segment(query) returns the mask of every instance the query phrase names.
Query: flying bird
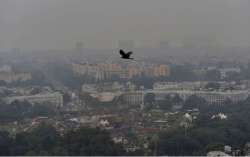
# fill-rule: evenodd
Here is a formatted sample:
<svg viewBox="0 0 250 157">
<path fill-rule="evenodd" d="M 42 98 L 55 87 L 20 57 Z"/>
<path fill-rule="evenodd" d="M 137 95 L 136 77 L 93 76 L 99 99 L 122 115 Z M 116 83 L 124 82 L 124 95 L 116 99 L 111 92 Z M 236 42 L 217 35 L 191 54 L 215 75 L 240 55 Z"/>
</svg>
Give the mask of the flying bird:
<svg viewBox="0 0 250 157">
<path fill-rule="evenodd" d="M 122 50 L 120 50 L 120 54 L 122 59 L 133 59 L 135 58 L 130 58 L 130 56 L 134 53 L 132 52 L 131 51 L 126 53 Z"/>
</svg>

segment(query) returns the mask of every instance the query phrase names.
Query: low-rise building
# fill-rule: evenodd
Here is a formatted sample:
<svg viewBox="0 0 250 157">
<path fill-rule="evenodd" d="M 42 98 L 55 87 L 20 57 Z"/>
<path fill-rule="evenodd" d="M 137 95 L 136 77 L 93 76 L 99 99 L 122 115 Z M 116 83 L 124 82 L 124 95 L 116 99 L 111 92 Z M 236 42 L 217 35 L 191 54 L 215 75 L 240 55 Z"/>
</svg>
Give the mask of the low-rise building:
<svg viewBox="0 0 250 157">
<path fill-rule="evenodd" d="M 61 93 L 56 92 L 54 93 L 38 94 L 34 95 L 22 96 L 14 96 L 5 98 L 4 101 L 9 104 L 15 101 L 27 101 L 31 103 L 32 104 L 41 103 L 45 103 L 47 102 L 52 104 L 56 106 L 57 107 L 62 107 L 63 105 L 63 97 Z"/>
<path fill-rule="evenodd" d="M 155 99 L 158 100 L 163 100 L 165 99 L 167 95 L 174 95 L 176 94 L 180 96 L 184 102 L 188 98 L 193 95 L 203 98 L 210 104 L 216 104 L 220 105 L 224 103 L 226 100 L 230 100 L 235 103 L 240 102 L 238 101 L 243 101 L 247 99 L 249 95 L 249 92 L 246 90 L 234 90 L 222 91 L 218 91 L 192 90 L 148 90 L 144 92 L 147 93 L 154 93 L 155 95 Z"/>
<path fill-rule="evenodd" d="M 16 73 L 10 72 L 10 73 L 8 73 L 4 72 L 0 73 L 0 80 L 5 81 L 7 83 L 9 83 L 19 81 L 27 81 L 32 79 L 32 77 L 30 73 Z"/>
<path fill-rule="evenodd" d="M 122 95 L 123 101 L 128 104 L 133 105 L 139 105 L 143 104 L 144 100 L 144 93 L 141 91 L 133 91 L 131 92 L 127 92 Z"/>
</svg>

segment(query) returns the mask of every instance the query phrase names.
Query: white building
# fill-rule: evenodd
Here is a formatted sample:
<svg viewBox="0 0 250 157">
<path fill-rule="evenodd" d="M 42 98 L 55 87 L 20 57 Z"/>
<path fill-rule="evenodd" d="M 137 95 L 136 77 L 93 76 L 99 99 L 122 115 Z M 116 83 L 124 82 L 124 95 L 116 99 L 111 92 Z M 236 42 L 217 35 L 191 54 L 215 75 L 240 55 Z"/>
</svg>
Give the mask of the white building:
<svg viewBox="0 0 250 157">
<path fill-rule="evenodd" d="M 249 96 L 249 92 L 246 90 L 241 90 L 223 91 L 204 91 L 186 90 L 148 90 L 143 94 L 150 93 L 154 93 L 155 95 L 155 99 L 158 100 L 164 100 L 167 95 L 172 95 L 176 94 L 180 96 L 184 101 L 188 99 L 187 98 L 193 95 L 203 98 L 210 104 L 217 104 L 221 105 L 222 103 L 228 99 L 232 101 L 233 102 L 237 102 L 245 100 Z"/>
<path fill-rule="evenodd" d="M 225 157 L 229 157 L 231 156 L 221 151 L 211 151 L 207 153 L 207 156 L 212 157 L 220 157 L 221 156 Z"/>
<path fill-rule="evenodd" d="M 122 95 L 123 99 L 124 102 L 128 104 L 135 105 L 139 105 L 143 104 L 144 100 L 144 93 L 141 91 L 135 91 L 131 92 L 127 92 Z"/>
<path fill-rule="evenodd" d="M 0 72 L 4 72 L 8 73 L 12 72 L 12 70 L 11 66 L 7 65 L 2 65 L 4 66 L 0 67 Z"/>
<path fill-rule="evenodd" d="M 204 86 L 209 82 L 203 81 L 198 81 L 196 82 L 180 82 L 182 83 L 176 82 L 158 82 L 154 83 L 153 88 L 153 89 L 158 90 L 191 90 L 198 89 L 206 87 Z"/>
<path fill-rule="evenodd" d="M 219 69 L 221 76 L 221 78 L 225 78 L 227 75 L 227 73 L 232 72 L 240 73 L 241 71 L 241 69 L 239 68 L 223 68 Z"/>
<path fill-rule="evenodd" d="M 45 103 L 47 102 L 52 104 L 56 106 L 57 107 L 62 107 L 63 105 L 63 97 L 61 93 L 55 92 L 56 93 L 41 94 L 25 96 L 14 96 L 5 98 L 4 101 L 9 104 L 15 101 L 27 101 L 31 103 L 31 104 L 40 103 Z"/>
</svg>

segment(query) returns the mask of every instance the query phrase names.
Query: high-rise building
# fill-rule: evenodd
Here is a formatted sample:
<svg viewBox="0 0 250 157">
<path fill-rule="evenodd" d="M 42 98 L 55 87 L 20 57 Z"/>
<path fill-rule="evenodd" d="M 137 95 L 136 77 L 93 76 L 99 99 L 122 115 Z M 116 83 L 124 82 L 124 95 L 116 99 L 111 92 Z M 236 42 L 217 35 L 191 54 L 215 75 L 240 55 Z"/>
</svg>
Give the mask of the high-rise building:
<svg viewBox="0 0 250 157">
<path fill-rule="evenodd" d="M 170 69 L 168 65 L 162 64 L 160 65 L 153 65 L 146 68 L 144 73 L 148 76 L 151 77 L 156 77 L 165 76 L 169 76 L 170 74 Z"/>
<path fill-rule="evenodd" d="M 75 54 L 78 59 L 82 59 L 83 57 L 83 55 L 84 51 L 83 53 L 84 46 L 83 42 L 77 42 L 75 45 Z"/>
<path fill-rule="evenodd" d="M 159 76 L 169 76 L 170 74 L 170 69 L 167 65 L 163 64 L 161 64 L 161 66 L 160 64 L 158 68 Z"/>
</svg>

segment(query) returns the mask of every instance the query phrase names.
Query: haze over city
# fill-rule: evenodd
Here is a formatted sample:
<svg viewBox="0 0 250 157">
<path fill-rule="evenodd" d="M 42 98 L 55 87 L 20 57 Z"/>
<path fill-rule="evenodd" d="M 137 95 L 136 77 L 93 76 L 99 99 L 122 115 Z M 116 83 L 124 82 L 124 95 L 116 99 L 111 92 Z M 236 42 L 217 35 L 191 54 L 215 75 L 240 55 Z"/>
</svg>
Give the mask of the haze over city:
<svg viewBox="0 0 250 157">
<path fill-rule="evenodd" d="M 209 156 L 213 157 L 224 156 L 250 156 L 250 20 L 250 0 L 0 0 L 0 156 Z"/>
<path fill-rule="evenodd" d="M 248 47 L 250 42 L 250 22 L 249 17 L 250 11 L 250 2 L 247 0 L 156 0 L 128 0 L 124 1 L 110 0 L 98 1 L 100 0 L 0 0 L 0 45 L 1 49 L 5 49 L 18 48 L 26 50 L 34 49 L 38 50 L 47 49 L 73 49 L 76 41 L 83 41 L 85 48 L 106 49 L 110 49 L 117 48 L 117 42 L 120 40 L 133 40 L 137 47 L 157 47 L 160 41 L 168 41 L 170 45 L 197 44 L 197 45 L 206 43 L 212 47 L 237 46 Z"/>
</svg>

